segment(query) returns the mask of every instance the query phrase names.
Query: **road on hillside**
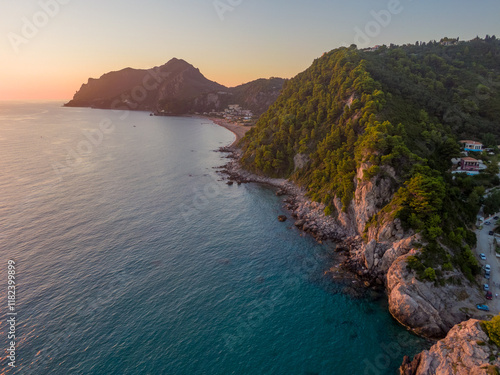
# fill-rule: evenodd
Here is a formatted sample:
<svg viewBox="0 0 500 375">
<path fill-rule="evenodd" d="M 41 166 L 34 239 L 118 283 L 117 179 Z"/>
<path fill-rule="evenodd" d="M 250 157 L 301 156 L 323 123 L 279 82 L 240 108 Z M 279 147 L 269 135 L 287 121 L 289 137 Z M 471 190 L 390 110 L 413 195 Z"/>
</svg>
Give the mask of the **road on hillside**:
<svg viewBox="0 0 500 375">
<path fill-rule="evenodd" d="M 491 266 L 490 278 L 488 281 L 484 276 L 484 270 L 481 270 L 481 288 L 483 288 L 483 284 L 487 283 L 493 295 L 493 300 L 487 302 L 487 304 L 490 308 L 490 312 L 496 315 L 500 312 L 500 259 L 496 257 L 494 242 L 494 237 L 488 234 L 495 226 L 495 221 L 492 217 L 484 220 L 492 223 L 489 225 L 484 225 L 481 230 L 477 229 L 475 232 L 477 237 L 477 245 L 476 247 L 477 257 L 482 267 L 488 264 Z M 486 256 L 486 261 L 480 259 L 479 254 L 483 252 Z M 494 297 L 497 293 L 499 297 Z M 486 294 L 486 292 L 482 291 Z"/>
</svg>

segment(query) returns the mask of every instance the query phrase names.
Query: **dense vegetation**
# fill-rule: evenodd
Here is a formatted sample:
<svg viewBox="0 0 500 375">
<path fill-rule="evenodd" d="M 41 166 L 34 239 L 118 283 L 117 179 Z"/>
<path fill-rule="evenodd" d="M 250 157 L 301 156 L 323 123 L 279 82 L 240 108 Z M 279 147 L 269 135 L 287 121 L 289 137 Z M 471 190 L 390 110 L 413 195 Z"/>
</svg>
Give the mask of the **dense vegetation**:
<svg viewBox="0 0 500 375">
<path fill-rule="evenodd" d="M 483 321 L 481 322 L 481 326 L 485 332 L 486 332 L 490 339 L 493 343 L 500 347 L 500 315 L 498 315 L 494 317 L 489 321 Z"/>
<path fill-rule="evenodd" d="M 334 198 L 340 198 L 343 210 L 347 210 L 351 203 L 357 182 L 357 172 L 363 170 L 363 180 L 383 176 L 391 179 L 393 197 L 366 226 L 376 225 L 385 220 L 400 218 L 404 226 L 422 233 L 428 245 L 410 264 L 424 278 L 435 281 L 445 271 L 457 266 L 470 280 L 480 269 L 469 247 L 475 246 L 475 235 L 467 228 L 474 222 L 486 189 L 499 183 L 496 164 L 478 176 L 451 175 L 451 159 L 460 155 L 459 139 L 475 139 L 489 146 L 496 146 L 500 137 L 500 128 L 497 124 L 500 114 L 500 42 L 493 36 L 449 46 L 434 42 L 402 46 L 381 47 L 376 52 L 360 51 L 354 46 L 334 50 L 315 60 L 310 68 L 285 84 L 282 94 L 243 140 L 243 164 L 252 171 L 278 177 L 289 177 L 306 187 L 311 198 L 326 205 L 325 214 L 335 214 Z M 442 247 L 453 249 L 451 254 Z"/>
</svg>

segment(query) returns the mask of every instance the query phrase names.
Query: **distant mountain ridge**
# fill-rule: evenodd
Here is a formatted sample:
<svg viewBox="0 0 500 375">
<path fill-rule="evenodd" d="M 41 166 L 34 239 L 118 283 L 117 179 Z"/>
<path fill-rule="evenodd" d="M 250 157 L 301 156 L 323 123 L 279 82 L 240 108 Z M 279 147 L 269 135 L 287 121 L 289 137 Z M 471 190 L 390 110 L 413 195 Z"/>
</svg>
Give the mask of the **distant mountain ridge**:
<svg viewBox="0 0 500 375">
<path fill-rule="evenodd" d="M 221 111 L 230 104 L 239 104 L 243 107 L 252 110 L 254 114 L 259 115 L 266 111 L 279 95 L 285 80 L 280 78 L 260 79 L 233 88 L 229 88 L 208 79 L 194 66 L 181 59 L 173 58 L 164 65 L 147 70 L 127 68 L 117 71 L 106 73 L 98 79 L 90 78 L 75 94 L 72 100 L 64 105 L 68 107 L 88 107 L 106 109 L 119 109 L 144 110 L 158 112 L 163 111 L 174 115 L 201 112 Z"/>
</svg>

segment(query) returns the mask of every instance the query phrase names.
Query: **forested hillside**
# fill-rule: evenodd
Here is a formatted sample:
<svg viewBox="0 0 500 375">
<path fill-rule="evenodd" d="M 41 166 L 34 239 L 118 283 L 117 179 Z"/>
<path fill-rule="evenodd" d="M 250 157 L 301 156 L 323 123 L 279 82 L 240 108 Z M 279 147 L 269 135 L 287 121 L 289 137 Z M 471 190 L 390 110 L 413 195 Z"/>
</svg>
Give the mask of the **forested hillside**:
<svg viewBox="0 0 500 375">
<path fill-rule="evenodd" d="M 429 244 L 412 266 L 421 272 L 433 265 L 455 263 L 470 279 L 479 269 L 469 247 L 475 244 L 475 235 L 466 228 L 475 220 L 485 189 L 499 183 L 497 164 L 490 161 L 487 171 L 477 176 L 451 175 L 451 159 L 460 155 L 459 139 L 470 139 L 481 141 L 498 152 L 497 145 L 500 138 L 500 43 L 494 36 L 446 46 L 438 42 L 418 43 L 414 45 L 382 47 L 375 51 L 360 51 L 354 46 L 334 50 L 315 60 L 310 68 L 285 84 L 282 94 L 242 141 L 244 166 L 254 172 L 279 177 L 290 177 L 308 190 L 309 197 L 326 205 L 325 214 L 335 214 L 334 198 L 341 198 L 343 211 L 348 209 L 358 182 L 356 176 L 361 169 L 366 180 L 388 172 L 390 166 L 396 172 L 392 179 L 392 200 L 386 202 L 366 226 L 376 225 L 385 220 L 401 219 L 404 226 L 422 233 Z M 438 244 L 445 244 L 457 250 L 452 259 Z"/>
</svg>

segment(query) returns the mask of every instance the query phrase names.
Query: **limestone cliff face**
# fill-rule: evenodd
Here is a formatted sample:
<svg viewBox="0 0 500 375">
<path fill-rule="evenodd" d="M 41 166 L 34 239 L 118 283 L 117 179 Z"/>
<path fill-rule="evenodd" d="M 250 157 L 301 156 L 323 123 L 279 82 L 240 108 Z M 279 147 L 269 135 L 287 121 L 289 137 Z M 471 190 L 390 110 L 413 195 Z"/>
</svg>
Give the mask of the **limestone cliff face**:
<svg viewBox="0 0 500 375">
<path fill-rule="evenodd" d="M 499 348 L 493 344 L 489 344 L 489 339 L 487 335 L 481 328 L 478 320 L 469 320 L 453 327 L 449 332 L 445 339 L 441 340 L 431 347 L 430 351 L 425 351 L 419 354 L 411 362 L 406 356 L 403 364 L 400 369 L 400 375 L 482 375 L 497 374 L 500 369 Z"/>
<path fill-rule="evenodd" d="M 390 202 L 395 191 L 395 187 L 396 173 L 392 167 L 386 166 L 381 169 L 382 173 L 368 180 L 364 177 L 365 171 L 369 169 L 370 165 L 363 163 L 358 170 L 354 181 L 356 187 L 355 194 L 352 206 L 357 230 L 360 234 L 364 232 L 366 225 L 372 217 L 376 214 L 386 205 Z M 393 233 L 388 233 L 380 240 L 390 239 Z M 373 232 L 369 233 L 369 237 L 375 238 L 377 234 Z"/>
<path fill-rule="evenodd" d="M 358 170 L 356 178 L 356 189 L 353 201 L 347 213 L 342 212 L 340 205 L 337 209 L 339 213 L 338 218 L 339 223 L 346 228 L 346 235 L 352 235 L 348 228 L 356 228 L 355 241 L 351 241 L 349 265 L 359 274 L 386 286 L 390 312 L 399 322 L 420 335 L 431 338 L 442 338 L 454 325 L 474 316 L 481 317 L 477 310 L 471 309 L 475 304 L 484 300 L 484 296 L 458 272 L 450 271 L 448 276 L 461 280 L 462 285 L 452 285 L 438 286 L 430 282 L 422 282 L 416 279 L 414 272 L 410 271 L 407 266 L 407 257 L 419 253 L 414 247 L 415 242 L 420 241 L 420 236 L 412 231 L 404 231 L 400 220 L 379 215 L 378 221 L 365 228 L 370 219 L 389 203 L 395 192 L 396 172 L 391 168 L 386 168 L 378 175 L 370 179 L 362 178 L 369 165 L 363 164 Z"/>
<path fill-rule="evenodd" d="M 382 217 L 375 223 L 367 227 L 367 223 L 385 206 L 390 202 L 396 190 L 396 173 L 392 167 L 383 167 L 380 174 L 370 179 L 364 177 L 365 172 L 370 166 L 366 164 L 362 164 L 358 170 L 355 179 L 356 188 L 353 200 L 347 213 L 339 214 L 339 221 L 346 227 L 355 228 L 356 235 L 363 235 L 363 242 L 359 237 L 357 246 L 351 250 L 351 257 L 363 267 L 363 274 L 369 275 L 373 278 L 385 283 L 386 274 L 395 260 L 411 251 L 413 242 L 419 238 L 411 231 L 404 232 L 399 219 L 395 219 Z M 338 207 L 339 212 L 341 207 Z"/>
<path fill-rule="evenodd" d="M 402 324 L 411 328 L 416 333 L 423 336 L 436 338 L 444 336 L 454 325 L 474 316 L 481 317 L 480 312 L 469 308 L 479 301 L 483 302 L 484 298 L 474 286 L 462 285 L 448 285 L 437 287 L 432 282 L 422 282 L 416 279 L 415 274 L 407 269 L 407 257 L 414 254 L 415 250 L 411 252 L 398 258 L 391 266 L 387 274 L 387 287 L 390 313 Z"/>
</svg>

